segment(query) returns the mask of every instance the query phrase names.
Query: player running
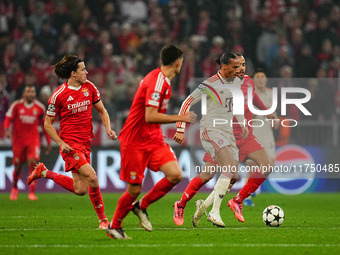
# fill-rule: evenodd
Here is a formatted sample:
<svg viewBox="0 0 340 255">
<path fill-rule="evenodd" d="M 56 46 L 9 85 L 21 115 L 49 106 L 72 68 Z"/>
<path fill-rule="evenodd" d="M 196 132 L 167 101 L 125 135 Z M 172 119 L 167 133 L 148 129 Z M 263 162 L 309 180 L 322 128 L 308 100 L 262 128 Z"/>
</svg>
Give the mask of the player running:
<svg viewBox="0 0 340 255">
<path fill-rule="evenodd" d="M 255 136 L 259 141 L 264 148 L 268 155 L 272 165 L 274 165 L 276 156 L 275 151 L 275 141 L 273 132 L 273 128 L 277 129 L 280 122 L 274 121 L 272 126 L 270 122 L 265 120 L 265 116 L 258 115 L 254 115 L 253 119 L 263 120 L 264 125 L 260 127 L 254 127 L 253 132 Z M 272 93 L 271 89 L 266 87 L 267 83 L 267 77 L 263 69 L 259 69 L 254 72 L 253 78 L 255 83 L 255 90 L 258 95 L 267 108 L 271 107 L 272 103 Z M 243 201 L 245 206 L 254 206 L 251 196 L 247 198 Z M 257 164 L 252 160 L 248 159 L 246 163 L 250 170 L 253 166 Z M 248 171 L 247 174 L 247 178 L 245 181 L 246 183 L 252 171 Z"/>
<path fill-rule="evenodd" d="M 272 168 L 272 164 L 266 152 L 253 133 L 253 129 L 249 125 L 249 131 L 250 135 L 243 140 L 240 132 L 240 128 L 238 125 L 234 125 L 234 134 L 236 139 L 236 143 L 239 150 L 239 161 L 244 162 L 249 159 L 253 160 L 259 168 L 259 171 L 256 171 L 251 174 L 248 181 L 235 198 L 228 201 L 228 205 L 233 211 L 236 217 L 240 222 L 244 222 L 244 218 L 242 212 L 243 207 L 242 203 L 245 198 L 249 197 L 252 193 L 256 191 L 270 173 Z M 267 108 L 259 98 L 257 94 L 254 91 L 254 81 L 248 76 L 244 75 L 246 64 L 243 56 L 238 53 L 242 68 L 240 71 L 239 75 L 243 80 L 243 85 L 242 89 L 244 94 L 247 95 L 248 87 L 252 85 L 254 104 L 261 110 L 267 110 Z M 193 221 L 193 225 L 197 226 L 201 217 L 208 207 L 213 203 L 215 203 L 212 197 L 216 196 L 216 190 L 213 191 L 204 202 L 200 203 L 200 201 L 196 203 L 197 209 L 194 215 Z M 212 221 L 216 226 L 224 227 L 225 225 L 221 219 L 210 217 L 208 215 L 208 220 Z M 245 115 L 248 124 L 252 119 L 253 115 L 247 106 L 245 109 Z M 206 154 L 203 160 L 216 165 L 216 163 L 209 154 Z M 274 119 L 275 115 L 270 113 L 266 118 Z M 219 211 L 220 207 L 214 207 Z M 230 191 L 231 186 L 229 186 Z"/>
<path fill-rule="evenodd" d="M 145 76 L 141 82 L 133 101 L 129 115 L 120 133 L 119 138 L 121 145 L 121 167 L 120 178 L 127 183 L 127 189 L 119 199 L 113 218 L 107 231 L 107 235 L 111 238 L 116 239 L 129 239 L 122 228 L 122 222 L 131 209 L 136 214 L 139 219 L 142 226 L 148 231 L 152 231 L 152 226 L 149 220 L 146 210 L 148 206 L 164 196 L 182 179 L 182 173 L 175 155 L 169 145 L 164 142 L 163 136 L 160 124 L 182 121 L 188 123 L 194 123 L 196 119 L 196 114 L 187 112 L 185 115 L 165 115 L 171 95 L 171 85 L 170 81 L 180 72 L 183 61 L 183 52 L 175 46 L 169 45 L 163 48 L 160 55 L 162 65 Z M 166 175 L 147 194 L 138 201 L 133 203 L 141 192 L 144 173 L 146 167 L 153 171 L 161 171 Z"/>
<path fill-rule="evenodd" d="M 198 191 L 202 186 L 215 176 L 216 172 L 212 171 L 204 171 L 190 181 L 190 182 L 179 201 L 175 202 L 174 221 L 176 225 L 182 225 L 184 220 L 184 209 L 187 203 Z M 234 135 L 236 139 L 236 144 L 239 150 L 239 158 L 242 163 L 246 156 L 251 153 L 262 148 L 253 136 L 251 126 L 249 126 L 249 135 L 246 139 L 242 139 L 241 134 L 241 127 L 238 125 L 234 125 L 233 128 Z M 235 54 L 238 56 L 240 63 L 240 68 L 238 74 L 237 72 L 238 77 L 242 79 L 242 84 L 241 89 L 247 101 L 248 88 L 251 85 L 253 89 L 253 102 L 255 106 L 262 110 L 266 110 L 266 107 L 255 92 L 254 84 L 251 78 L 245 74 L 246 63 L 244 57 L 239 54 Z M 212 192 L 206 200 L 206 205 L 202 207 L 201 205 L 204 200 L 199 200 L 196 204 L 197 207 L 202 208 L 202 215 L 213 201 L 216 192 Z M 215 169 L 216 163 L 209 154 L 205 154 L 204 159 L 206 169 Z M 207 218 L 220 227 L 225 225 L 220 218 L 211 216 Z M 245 116 L 248 122 L 252 118 L 252 114 L 248 108 L 248 104 L 245 100 Z M 198 224 L 200 217 L 196 217 L 193 222 L 194 226 Z M 236 179 L 232 180 L 228 189 L 236 182 Z M 245 145 L 247 141 L 254 146 L 249 148 L 246 144 Z M 272 118 L 273 116 L 269 115 L 266 117 Z M 233 122 L 237 122 L 235 118 Z M 219 215 L 216 212 L 215 215 Z"/>
<path fill-rule="evenodd" d="M 219 60 L 220 70 L 213 76 L 204 81 L 200 86 L 192 92 L 183 103 L 179 114 L 184 114 L 193 105 L 201 100 L 202 94 L 215 94 L 222 104 L 216 104 L 211 96 L 207 100 L 207 114 L 202 117 L 200 124 L 201 141 L 204 148 L 215 160 L 219 165 L 224 168 L 215 186 L 215 194 L 212 198 L 214 202 L 214 206 L 209 215 L 215 221 L 220 221 L 219 208 L 222 201 L 223 197 L 227 190 L 232 178 L 237 176 L 238 160 L 238 150 L 233 132 L 233 128 L 231 124 L 217 125 L 214 124 L 216 119 L 226 119 L 230 124 L 234 117 L 233 112 L 233 95 L 230 90 L 234 86 L 241 88 L 241 81 L 237 76 L 240 70 L 240 61 L 237 55 L 233 53 L 224 53 Z M 184 193 L 182 199 L 174 204 L 174 220 L 177 225 L 183 225 L 184 208 L 186 203 L 195 193 L 199 189 L 194 189 Z M 235 115 L 236 122 L 240 123 L 240 130 L 239 137 L 246 138 L 248 134 L 248 128 L 245 126 L 244 115 Z M 182 123 L 177 123 L 177 131 L 174 137 L 175 142 L 181 143 L 184 139 L 184 131 L 185 125 Z M 203 180 L 194 178 L 193 184 L 199 186 L 203 186 Z M 194 185 L 189 184 L 190 188 Z M 210 175 L 214 176 L 215 172 Z"/>
<path fill-rule="evenodd" d="M 12 138 L 13 160 L 14 169 L 13 174 L 13 185 L 10 196 L 10 200 L 17 200 L 19 191 L 17 185 L 23 164 L 27 161 L 29 168 L 29 175 L 33 172 L 35 166 L 40 158 L 40 136 L 38 127 L 39 125 L 43 126 L 45 113 L 45 108 L 43 104 L 36 100 L 36 90 L 34 85 L 26 85 L 23 94 L 23 98 L 14 102 L 7 112 L 4 124 L 5 134 L 7 138 L 11 138 L 10 126 L 12 122 Z M 36 182 L 34 182 L 29 187 L 29 192 L 28 196 L 29 200 L 35 200 L 39 199 L 35 196 Z M 43 128 L 43 130 L 47 141 L 46 154 L 48 154 L 51 150 L 51 139 Z"/>
<path fill-rule="evenodd" d="M 72 178 L 48 170 L 43 163 L 38 164 L 36 168 L 28 178 L 27 183 L 31 184 L 33 180 L 41 178 L 47 178 L 52 180 L 64 188 L 77 195 L 85 195 L 89 190 L 89 197 L 98 216 L 100 229 L 107 229 L 109 222 L 106 217 L 104 209 L 104 205 L 98 182 L 96 173 L 90 164 L 91 140 L 93 138 L 92 115 L 92 104 L 98 112 L 109 138 L 113 140 L 117 138 L 115 132 L 111 129 L 109 116 L 100 98 L 100 94 L 95 85 L 86 79 L 87 72 L 84 62 L 76 56 L 71 54 L 66 54 L 61 61 L 54 65 L 54 72 L 61 78 L 68 80 L 58 87 L 49 100 L 44 127 L 53 140 L 58 144 L 61 156 L 65 162 L 65 172 L 72 171 Z M 58 115 L 61 117 L 59 136 L 53 125 Z"/>
</svg>

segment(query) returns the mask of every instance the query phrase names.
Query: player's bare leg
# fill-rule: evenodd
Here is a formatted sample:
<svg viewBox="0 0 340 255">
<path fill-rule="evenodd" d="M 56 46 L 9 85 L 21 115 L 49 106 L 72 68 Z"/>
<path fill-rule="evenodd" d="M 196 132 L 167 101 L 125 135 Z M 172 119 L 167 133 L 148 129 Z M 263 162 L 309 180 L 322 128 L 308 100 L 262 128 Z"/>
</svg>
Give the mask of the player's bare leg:
<svg viewBox="0 0 340 255">
<path fill-rule="evenodd" d="M 90 164 L 87 163 L 79 168 L 78 173 L 72 173 L 73 177 L 74 185 L 74 189 L 76 193 L 82 195 L 87 193 L 87 187 L 89 191 L 89 196 L 98 217 L 100 223 L 99 228 L 102 229 L 108 229 L 109 222 L 105 214 L 104 204 L 103 202 L 102 195 L 100 191 L 98 180 L 96 173 Z"/>
<path fill-rule="evenodd" d="M 36 185 L 36 181 L 33 181 L 29 186 L 29 190 L 28 199 L 32 201 L 37 200 L 39 200 L 38 199 L 35 194 Z M 29 174 L 31 174 L 33 172 L 37 163 L 37 160 L 33 158 L 29 159 L 28 158 Z"/>
<path fill-rule="evenodd" d="M 173 219 L 176 225 L 183 225 L 184 219 L 184 209 L 186 205 L 186 203 L 192 199 L 192 198 L 204 184 L 211 180 L 215 175 L 216 173 L 215 168 L 215 164 L 208 162 L 206 162 L 204 166 L 203 170 L 199 175 L 192 179 L 187 187 L 184 192 L 180 200 L 175 202 L 174 207 L 174 212 Z"/>
<path fill-rule="evenodd" d="M 22 164 L 15 164 L 14 166 L 13 177 L 13 181 L 12 188 L 10 196 L 10 200 L 16 200 L 18 199 L 18 195 L 19 191 L 17 186 L 18 180 L 19 180 L 22 167 Z"/>
</svg>

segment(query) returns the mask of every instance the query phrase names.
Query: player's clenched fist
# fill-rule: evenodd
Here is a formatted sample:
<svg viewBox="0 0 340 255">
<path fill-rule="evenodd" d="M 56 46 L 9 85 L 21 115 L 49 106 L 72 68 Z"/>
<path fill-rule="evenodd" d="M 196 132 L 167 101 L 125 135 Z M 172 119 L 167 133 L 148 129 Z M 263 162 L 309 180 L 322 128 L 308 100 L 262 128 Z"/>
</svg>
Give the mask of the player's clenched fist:
<svg viewBox="0 0 340 255">
<path fill-rule="evenodd" d="M 115 131 L 111 130 L 108 130 L 107 133 L 108 137 L 113 140 L 116 140 L 117 138 Z"/>
<path fill-rule="evenodd" d="M 182 143 L 184 140 L 184 133 L 176 132 L 176 134 L 174 136 L 173 140 L 180 144 L 182 144 Z"/>
</svg>

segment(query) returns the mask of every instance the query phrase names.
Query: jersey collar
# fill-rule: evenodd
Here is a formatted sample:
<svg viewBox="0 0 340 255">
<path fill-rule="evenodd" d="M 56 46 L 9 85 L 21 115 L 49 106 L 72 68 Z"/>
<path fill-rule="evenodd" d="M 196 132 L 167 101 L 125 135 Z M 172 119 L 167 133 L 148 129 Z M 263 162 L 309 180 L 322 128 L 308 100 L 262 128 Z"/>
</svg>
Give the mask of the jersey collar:
<svg viewBox="0 0 340 255">
<path fill-rule="evenodd" d="M 160 67 L 159 66 L 159 71 L 162 73 L 165 78 L 165 80 L 171 87 L 171 82 L 169 78 L 165 76 L 166 75 L 162 72 Z"/>
<path fill-rule="evenodd" d="M 78 87 L 71 86 L 67 84 L 67 80 L 65 83 L 65 86 L 66 84 L 68 88 L 72 90 L 77 90 L 75 91 L 81 90 L 79 89 L 83 86 L 82 85 Z"/>
<path fill-rule="evenodd" d="M 26 108 L 30 108 L 34 105 L 34 101 L 33 99 L 32 103 L 28 104 L 24 99 L 24 105 Z"/>
</svg>

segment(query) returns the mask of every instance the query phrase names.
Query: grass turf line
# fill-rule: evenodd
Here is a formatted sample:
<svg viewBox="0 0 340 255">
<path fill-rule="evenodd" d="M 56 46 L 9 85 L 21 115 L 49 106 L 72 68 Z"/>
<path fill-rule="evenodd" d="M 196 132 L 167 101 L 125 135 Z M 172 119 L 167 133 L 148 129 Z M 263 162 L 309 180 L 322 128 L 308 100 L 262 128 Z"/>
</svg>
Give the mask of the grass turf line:
<svg viewBox="0 0 340 255">
<path fill-rule="evenodd" d="M 340 250 L 340 198 L 338 194 L 306 194 L 295 196 L 287 196 L 276 194 L 261 194 L 254 199 L 255 207 L 244 207 L 245 224 L 238 222 L 234 217 L 232 212 L 227 206 L 227 201 L 235 194 L 228 194 L 222 204 L 221 216 L 227 228 L 215 228 L 203 215 L 199 227 L 193 228 L 191 221 L 197 199 L 205 199 L 208 194 L 200 193 L 191 201 L 187 205 L 185 212 L 185 221 L 183 226 L 177 226 L 172 222 L 173 204 L 181 195 L 172 192 L 148 208 L 149 217 L 153 225 L 154 231 L 150 233 L 139 228 L 139 222 L 135 215 L 130 213 L 124 221 L 123 226 L 127 234 L 134 238 L 130 240 L 113 240 L 108 238 L 103 230 L 97 229 L 98 221 L 88 196 L 77 197 L 69 193 L 53 194 L 37 194 L 39 201 L 29 201 L 26 193 L 19 193 L 19 201 L 9 201 L 9 194 L 0 194 L 0 254 L 105 254 L 130 254 L 134 253 L 149 254 L 223 254 L 234 252 L 240 254 L 338 254 Z M 278 205 L 285 211 L 285 222 L 278 228 L 268 228 L 262 221 L 262 213 L 264 208 L 272 204 Z M 111 219 L 113 213 L 120 194 L 103 194 L 107 217 Z"/>
</svg>

